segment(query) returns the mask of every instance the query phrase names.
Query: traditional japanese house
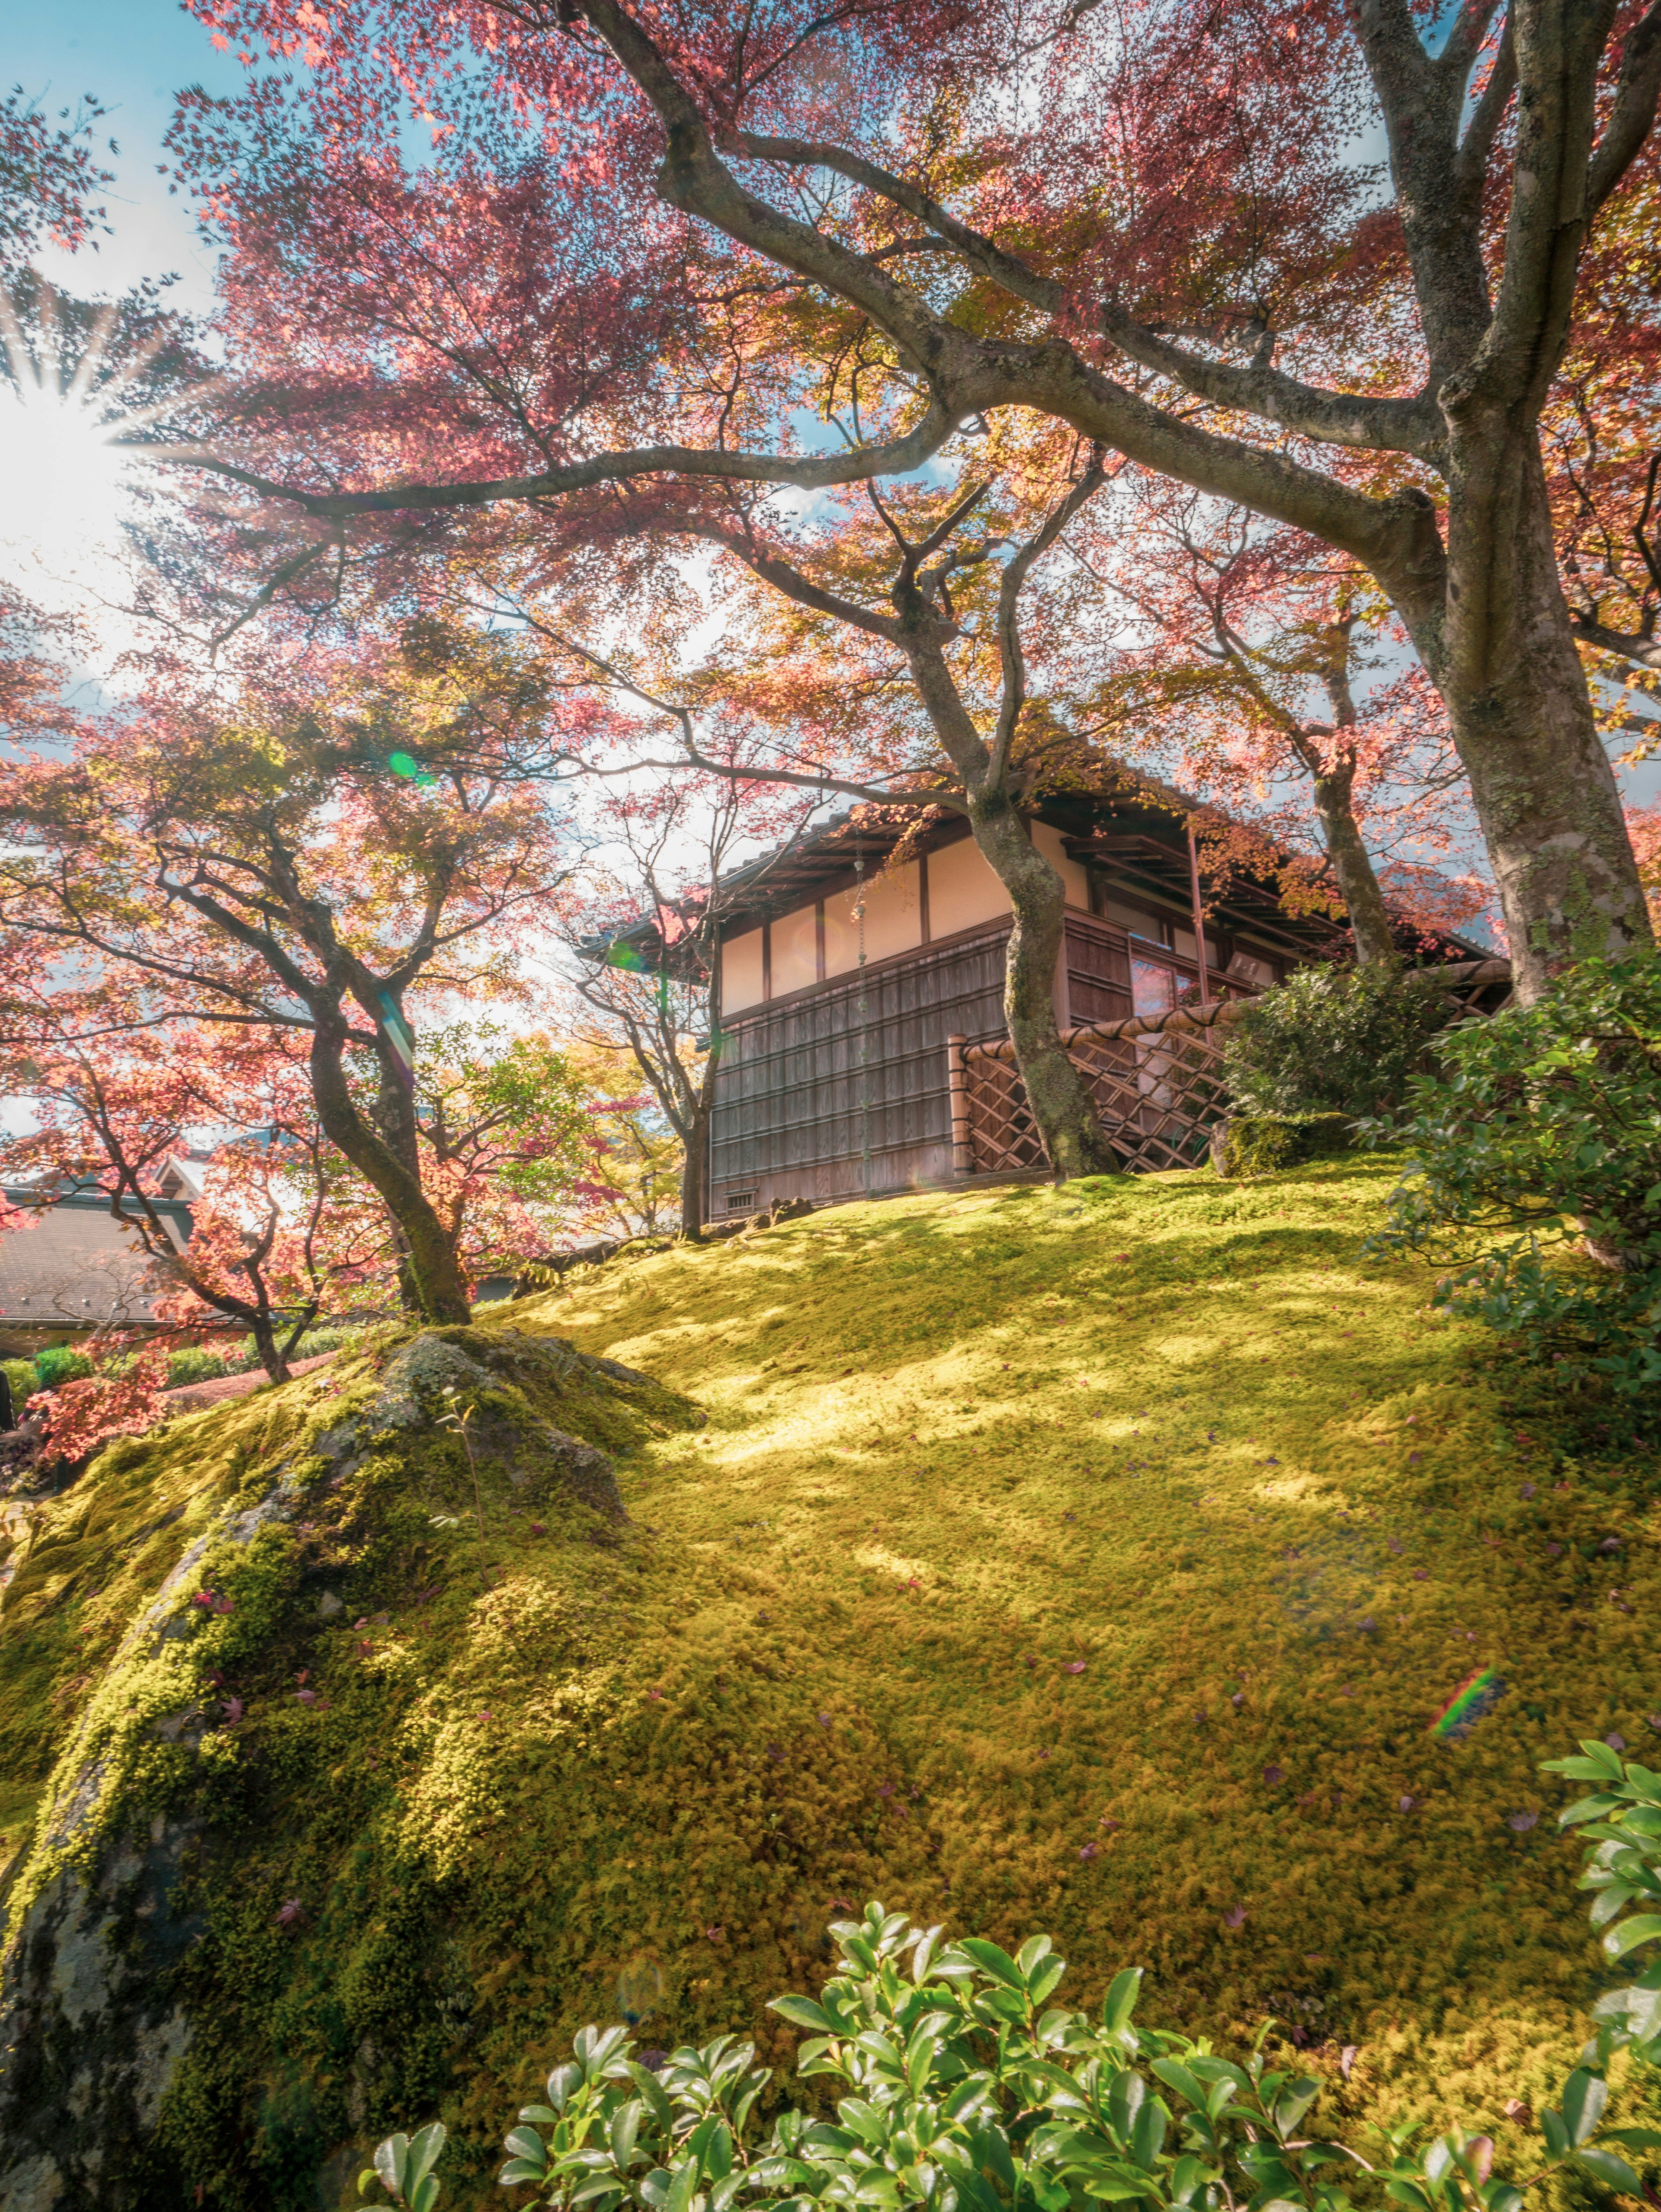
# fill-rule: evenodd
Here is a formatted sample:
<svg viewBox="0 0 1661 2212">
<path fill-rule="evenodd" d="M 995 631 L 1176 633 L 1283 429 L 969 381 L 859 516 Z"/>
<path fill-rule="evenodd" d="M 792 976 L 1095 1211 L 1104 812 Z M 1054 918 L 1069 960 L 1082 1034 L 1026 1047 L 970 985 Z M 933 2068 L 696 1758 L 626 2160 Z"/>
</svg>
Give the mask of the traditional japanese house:
<svg viewBox="0 0 1661 2212">
<path fill-rule="evenodd" d="M 158 1327 L 153 1301 L 161 1291 L 154 1267 L 136 1239 L 111 1212 L 108 1199 L 90 1187 L 64 1186 L 42 1207 L 37 1186 L 15 1183 L 0 1194 L 18 1218 L 0 1231 L 0 1352 L 8 1356 L 76 1335 Z M 170 1237 L 181 1250 L 191 1237 L 193 1204 L 201 1197 L 199 1163 L 183 1152 L 167 1162 L 153 1202 Z"/>
<path fill-rule="evenodd" d="M 906 828 L 861 809 L 724 880 L 715 1027 L 718 1061 L 710 1140 L 709 1213 L 716 1219 L 801 1197 L 820 1202 L 1043 1164 L 1006 1040 L 1001 998 L 1011 916 L 1007 892 L 961 821 L 932 829 L 914 857 L 890 865 Z M 1094 1082 L 1104 1123 L 1135 1125 L 1126 1164 L 1161 1167 L 1201 1156 L 1205 1112 L 1173 1115 L 1170 1046 L 1100 1039 L 1103 1028 L 1250 994 L 1281 980 L 1297 963 L 1342 952 L 1342 925 L 1284 912 L 1272 887 L 1237 873 L 1215 888 L 1202 884 L 1183 815 L 1145 787 L 1122 796 L 1046 799 L 1030 818 L 1030 834 L 1066 886 L 1065 944 L 1054 982 L 1057 1023 Z M 1414 957 L 1469 962 L 1486 949 L 1449 936 L 1430 948 L 1404 939 Z"/>
</svg>

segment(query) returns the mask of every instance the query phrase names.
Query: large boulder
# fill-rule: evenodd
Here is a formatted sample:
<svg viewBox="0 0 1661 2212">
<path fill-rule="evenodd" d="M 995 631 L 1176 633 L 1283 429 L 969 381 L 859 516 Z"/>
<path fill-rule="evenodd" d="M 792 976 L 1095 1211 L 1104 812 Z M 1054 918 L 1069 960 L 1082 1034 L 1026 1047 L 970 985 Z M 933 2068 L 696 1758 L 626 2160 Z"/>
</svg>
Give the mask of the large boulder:
<svg viewBox="0 0 1661 2212">
<path fill-rule="evenodd" d="M 478 1996 L 445 1913 L 425 1823 L 472 1819 L 464 1743 L 503 1661 L 557 1694 L 594 1666 L 586 1585 L 644 1539 L 625 1516 L 614 1459 L 701 1417 L 644 1376 L 549 1335 L 501 1328 L 432 1330 L 106 1449 L 37 1527 L 6 1596 L 7 1626 L 67 1621 L 95 1654 L 7 1887 L 9 1919 L 0 2000 L 0 2208 L 13 2212 L 173 2212 L 177 2206 L 316 2203 L 319 2175 L 346 2172 L 350 2137 L 442 2083 L 466 2044 Z"/>
</svg>

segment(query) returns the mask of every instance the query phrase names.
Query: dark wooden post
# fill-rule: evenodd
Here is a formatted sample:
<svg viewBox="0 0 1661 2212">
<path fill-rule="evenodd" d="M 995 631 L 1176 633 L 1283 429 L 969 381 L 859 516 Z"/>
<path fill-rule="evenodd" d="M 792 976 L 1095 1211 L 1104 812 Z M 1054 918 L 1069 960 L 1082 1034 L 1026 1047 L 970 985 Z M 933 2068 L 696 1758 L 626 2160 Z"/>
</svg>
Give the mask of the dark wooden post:
<svg viewBox="0 0 1661 2212">
<path fill-rule="evenodd" d="M 953 1173 L 964 1176 L 970 1172 L 971 1164 L 966 1070 L 964 1054 L 967 1039 L 964 1034 L 953 1033 L 947 1038 L 948 1074 Z"/>
</svg>

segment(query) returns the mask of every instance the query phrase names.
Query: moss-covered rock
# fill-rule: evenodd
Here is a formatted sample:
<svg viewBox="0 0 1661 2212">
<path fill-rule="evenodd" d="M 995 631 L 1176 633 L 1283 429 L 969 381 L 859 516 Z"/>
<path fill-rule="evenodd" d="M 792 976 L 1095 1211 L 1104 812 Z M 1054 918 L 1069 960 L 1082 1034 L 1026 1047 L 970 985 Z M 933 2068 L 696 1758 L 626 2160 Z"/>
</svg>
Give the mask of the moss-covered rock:
<svg viewBox="0 0 1661 2212">
<path fill-rule="evenodd" d="M 73 1714 L 39 1790 L 29 1846 L 11 1860 L 0 2033 L 0 2201 L 10 2211 L 167 2206 L 312 2204 L 318 2171 L 341 2140 L 444 2091 L 472 2033 L 480 1968 L 441 1898 L 444 1867 L 496 1802 L 486 1775 L 492 1698 L 538 1688 L 553 1738 L 577 1737 L 614 1664 L 597 1584 L 645 1540 L 627 1527 L 612 1458 L 697 1417 L 690 1405 L 637 1373 L 545 1334 L 504 1327 L 425 1332 L 336 1370 L 111 1448 L 30 1535 L 3 1616 L 10 1656 L 67 1629 L 92 1662 L 58 1696 Z"/>
</svg>

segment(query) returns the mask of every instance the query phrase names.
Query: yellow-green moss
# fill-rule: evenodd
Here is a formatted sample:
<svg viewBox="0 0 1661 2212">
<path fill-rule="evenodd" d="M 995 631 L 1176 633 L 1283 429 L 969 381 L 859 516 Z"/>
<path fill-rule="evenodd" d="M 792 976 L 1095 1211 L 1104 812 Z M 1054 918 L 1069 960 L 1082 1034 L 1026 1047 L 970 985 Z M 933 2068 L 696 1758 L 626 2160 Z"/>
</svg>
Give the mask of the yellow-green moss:
<svg viewBox="0 0 1661 2212">
<path fill-rule="evenodd" d="M 664 1253 L 507 1309 L 458 1340 L 489 1352 L 504 1329 L 557 1333 L 648 1372 L 709 1411 L 701 1429 L 672 1395 L 503 1374 L 502 1419 L 544 1419 L 615 1452 L 631 1526 L 538 1506 L 484 1454 L 487 1590 L 462 1446 L 441 1431 L 383 1439 L 300 1528 L 214 1570 L 236 1606 L 180 1642 L 210 1695 L 242 1697 L 245 1717 L 191 1750 L 130 1730 L 122 1787 L 203 1821 L 189 1894 L 210 1931 L 185 1971 L 206 2031 L 166 2109 L 169 2154 L 211 2207 L 306 2203 L 324 2153 L 442 2111 L 482 2201 L 501 2129 L 582 2021 L 648 2008 L 639 2032 L 660 2044 L 744 2026 L 782 2068 L 794 2043 L 763 2003 L 815 1980 L 831 1904 L 868 1897 L 1001 1940 L 1050 1929 L 1089 2002 L 1120 1963 L 1146 1964 L 1153 2013 L 1226 2031 L 1273 2010 L 1354 2066 L 1334 2090 L 1354 2120 L 1447 2111 L 1505 2136 L 1504 2100 L 1536 2092 L 1575 2048 L 1598 1972 L 1540 1761 L 1585 1733 L 1647 1737 L 1658 1592 L 1650 1468 L 1566 1468 L 1508 1417 L 1469 1336 L 1427 1316 L 1421 1278 L 1361 1270 L 1354 1255 L 1388 1170 L 1343 1161 L 1238 1188 L 1189 1175 L 850 1206 L 727 1244 Z M 121 1698 L 99 1662 L 189 1540 L 373 1390 L 362 1364 L 198 1417 L 145 1447 L 121 1447 L 52 1507 L 0 1614 L 0 1737 L 33 1778 Z M 1463 1676 L 1490 1665 L 1508 1692 L 1463 1743 L 1430 1737 L 1428 1723 Z M 121 1551 L 137 1528 L 182 1504 L 181 1517 Z"/>
</svg>

